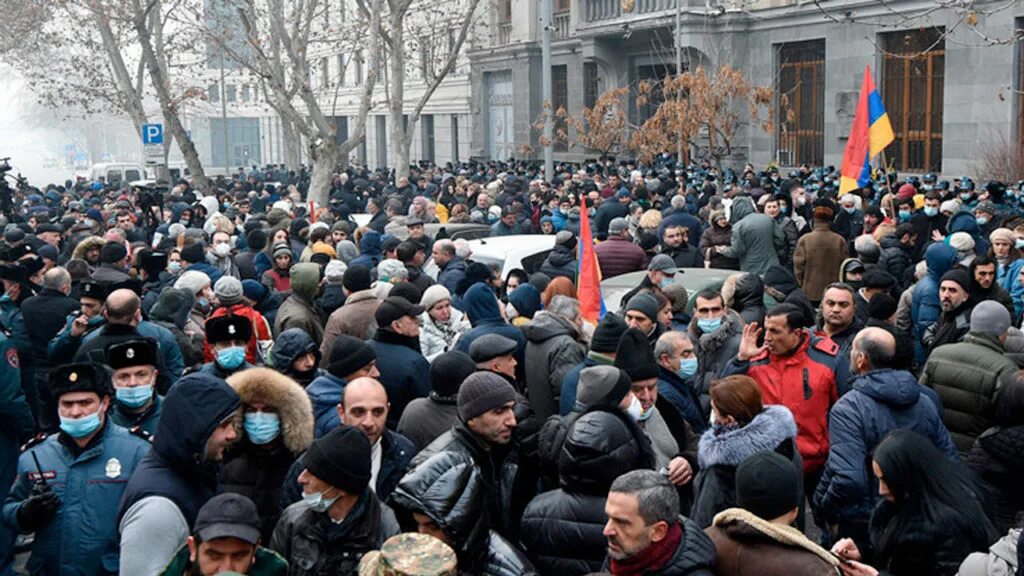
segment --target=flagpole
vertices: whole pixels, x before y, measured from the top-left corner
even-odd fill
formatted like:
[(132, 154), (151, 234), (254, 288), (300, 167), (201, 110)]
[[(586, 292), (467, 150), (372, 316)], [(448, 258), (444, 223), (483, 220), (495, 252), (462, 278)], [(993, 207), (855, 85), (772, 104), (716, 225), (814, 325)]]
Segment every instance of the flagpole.
[(893, 196), (891, 180), (888, 177), (888, 164), (885, 149), (881, 150), (881, 157), (883, 172), (890, 200), (890, 209), (893, 213), (889, 216), (898, 224), (897, 211), (895, 203), (896, 198)]

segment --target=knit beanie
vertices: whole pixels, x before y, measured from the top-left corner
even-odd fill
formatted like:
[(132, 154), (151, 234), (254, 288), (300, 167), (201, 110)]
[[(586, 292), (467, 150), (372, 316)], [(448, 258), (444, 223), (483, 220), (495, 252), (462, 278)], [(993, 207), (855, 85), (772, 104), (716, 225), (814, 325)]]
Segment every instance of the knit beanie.
[(334, 284), (341, 283), (343, 280), (345, 271), (347, 270), (346, 264), (340, 260), (330, 260), (326, 265), (324, 271), (324, 276), (327, 282)]
[(127, 250), (123, 244), (111, 241), (104, 244), (101, 249), (101, 262), (110, 264), (119, 262), (127, 257)]
[(566, 230), (562, 230), (555, 235), (555, 244), (564, 246), (570, 250), (574, 250), (577, 242), (574, 234), (570, 231)]
[(646, 336), (638, 328), (628, 328), (622, 336), (616, 351), (615, 366), (625, 371), (633, 382), (646, 380), (657, 377), (659, 372), (657, 363), (651, 346)]
[(773, 451), (761, 451), (743, 460), (736, 469), (735, 490), (738, 506), (765, 520), (772, 520), (798, 507), (800, 502), (800, 493), (798, 481), (798, 472), (792, 461)]
[(970, 251), (975, 249), (975, 243), (973, 238), (968, 232), (956, 232), (949, 236), (949, 245), (958, 250), (959, 251)]
[(890, 295), (886, 293), (878, 293), (873, 295), (868, 304), (868, 313), (870, 318), (883, 321), (887, 320), (896, 312), (898, 305), (894, 298)]
[(639, 292), (629, 300), (626, 307), (626, 311), (636, 311), (642, 313), (649, 319), (656, 322), (658, 318), (658, 304), (656, 299), (650, 292)]
[(511, 384), (499, 375), (488, 371), (478, 371), (466, 378), (459, 389), (457, 403), (458, 416), (464, 423), (491, 410), (501, 407), (511, 401), (515, 401), (515, 391)]
[(1015, 236), (1012, 230), (1008, 228), (997, 228), (990, 233), (989, 238), (990, 242), (994, 243), (998, 240), (1004, 241), (1010, 244), (1011, 246), (1015, 244)]
[(325, 254), (334, 259), (337, 255), (334, 247), (327, 243), (322, 241), (317, 241), (319, 242), (314, 243), (311, 249), (313, 254)]
[(292, 250), (287, 242), (279, 242), (274, 244), (272, 252), (273, 258), (275, 259), (279, 256), (284, 255), (293, 256)]
[(958, 284), (965, 292), (969, 292), (971, 287), (971, 281), (969, 273), (965, 269), (957, 268), (948, 271), (941, 276), (940, 283), (940, 287), (943, 282), (952, 281)]
[(242, 284), (236, 277), (224, 275), (214, 284), (214, 292), (220, 304), (226, 307), (232, 306), (240, 302), (243, 295), (243, 289)]
[(337, 336), (332, 344), (326, 368), (329, 373), (339, 378), (344, 378), (376, 360), (376, 354), (373, 348), (363, 340), (348, 335), (342, 334)]
[(444, 398), (454, 398), (458, 393), (463, 382), (476, 371), (476, 365), (467, 353), (459, 351), (449, 351), (439, 355), (431, 362), (429, 374), (432, 390), (438, 396)]
[(251, 279), (242, 280), (243, 296), (253, 302), (257, 302), (261, 301), (265, 294), (266, 288), (258, 281)]
[(342, 285), (349, 293), (353, 293), (369, 289), (371, 286), (371, 274), (369, 269), (365, 266), (356, 264), (348, 267), (343, 276)]
[(354, 243), (349, 240), (344, 240), (337, 243), (335, 247), (338, 258), (347, 264), (358, 256), (358, 251)]
[(361, 495), (369, 484), (371, 477), (371, 447), (367, 438), (359, 429), (345, 425), (341, 425), (312, 443), (303, 458), (303, 463), (306, 469), (319, 479), (352, 495)]
[(268, 241), (267, 233), (261, 229), (256, 229), (246, 233), (246, 241), (248, 248), (252, 251), (259, 251), (265, 248)]
[(422, 294), (419, 288), (411, 282), (403, 281), (394, 285), (388, 295), (390, 297), (400, 297), (405, 298), (408, 302), (413, 303), (419, 302), (422, 298)]
[(448, 289), (439, 284), (435, 284), (425, 289), (419, 302), (428, 312), (436, 303), (446, 300), (451, 300), (451, 295)]
[(578, 404), (588, 408), (596, 405), (617, 406), (630, 390), (631, 382), (629, 375), (615, 366), (601, 365), (586, 368), (580, 371), (578, 388), (576, 400)]
[(201, 242), (196, 242), (182, 248), (180, 253), (181, 259), (184, 260), (190, 264), (200, 263), (205, 261), (205, 243)]
[(1008, 311), (1005, 306), (994, 300), (985, 300), (974, 307), (970, 317), (970, 333), (997, 336), (1001, 336), (1007, 332), (1011, 323), (1011, 319)]
[(193, 270), (187, 270), (179, 276), (174, 285), (175, 288), (187, 290), (196, 296), (204, 289), (210, 286), (210, 278), (204, 273)]
[(596, 328), (591, 341), (591, 351), (602, 353), (614, 353), (617, 349), (620, 340), (627, 327), (624, 321), (617, 315), (609, 312), (601, 320)]

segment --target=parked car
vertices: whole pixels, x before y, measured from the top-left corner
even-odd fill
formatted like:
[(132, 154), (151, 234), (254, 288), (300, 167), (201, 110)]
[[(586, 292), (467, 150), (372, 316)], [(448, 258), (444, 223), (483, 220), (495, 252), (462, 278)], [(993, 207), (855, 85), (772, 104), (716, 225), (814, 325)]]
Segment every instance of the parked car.
[[(691, 311), (695, 302), (696, 294), (700, 291), (707, 288), (719, 290), (729, 275), (742, 273), (735, 270), (695, 268), (683, 268), (674, 278), (674, 282), (683, 284), (686, 288), (689, 300), (686, 310)], [(647, 271), (638, 271), (603, 280), (600, 285), (606, 309), (610, 311), (618, 311), (625, 303), (621, 302), (623, 296), (641, 283)], [(769, 307), (775, 304), (775, 300), (766, 294), (764, 298), (765, 304)]]
[(470, 258), (474, 261), (489, 265), (499, 265), (503, 279), (512, 269), (520, 268), (531, 274), (539, 270), (544, 261), (555, 245), (555, 235), (509, 235), (509, 236), (489, 237), (469, 241), (469, 246), (472, 252)]

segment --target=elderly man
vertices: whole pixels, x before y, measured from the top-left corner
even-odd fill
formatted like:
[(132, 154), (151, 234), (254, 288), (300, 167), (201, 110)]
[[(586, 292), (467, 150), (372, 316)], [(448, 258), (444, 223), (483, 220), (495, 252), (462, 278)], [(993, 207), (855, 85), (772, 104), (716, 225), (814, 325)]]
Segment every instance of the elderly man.
[(657, 387), (659, 396), (669, 400), (678, 413), (687, 421), (695, 432), (699, 434), (704, 431), (707, 419), (703, 416), (698, 398), (695, 393), (694, 379), (698, 369), (698, 360), (695, 354), (694, 345), (686, 332), (668, 331), (659, 338), (654, 348), (654, 354), (659, 366), (659, 370)]
[(419, 341), (420, 327), (418, 317), (425, 311), (422, 306), (416, 305), (401, 297), (389, 297), (382, 302), (375, 313), (378, 328), (369, 344), (376, 354), (380, 374), (379, 379), (387, 390), (391, 406), (387, 418), (388, 427), (393, 429), (397, 424), (407, 404), (414, 399), (426, 397), (430, 393), (429, 363), (420, 352)]
[(433, 242), (432, 255), (434, 262), (438, 267), (437, 283), (448, 289), (449, 293), (455, 294), (460, 282), (465, 277), (466, 261), (456, 254), (456, 247), (451, 239), (441, 239)]
[(601, 270), (603, 278), (608, 278), (636, 271), (642, 270), (647, 258), (643, 249), (629, 239), (628, 223), (625, 218), (617, 217), (608, 225), (608, 239), (594, 247)]
[(522, 327), (527, 339), (525, 362), (527, 396), (539, 419), (544, 420), (549, 416), (558, 412), (562, 382), (566, 374), (582, 361), (586, 353), (586, 338), (582, 331), (582, 320), (579, 300), (559, 294), (552, 299), (547, 309), (537, 313), (532, 320)]

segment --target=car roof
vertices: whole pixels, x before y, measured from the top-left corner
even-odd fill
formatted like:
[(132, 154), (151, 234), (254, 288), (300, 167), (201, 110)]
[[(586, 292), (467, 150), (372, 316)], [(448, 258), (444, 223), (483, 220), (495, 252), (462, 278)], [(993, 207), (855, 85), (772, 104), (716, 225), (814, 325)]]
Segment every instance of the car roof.
[[(689, 303), (688, 307), (692, 306), (696, 293), (706, 288), (718, 289), (730, 275), (743, 273), (737, 270), (694, 268), (682, 268), (673, 279), (673, 283), (682, 283), (685, 287), (689, 296)], [(646, 275), (646, 271), (638, 271), (606, 279), (600, 284), (607, 311), (617, 311), (625, 304), (620, 301), (625, 294), (640, 284)]]
[(510, 235), (506, 236), (490, 237), (468, 241), (474, 255), (478, 255), (504, 259), (510, 256), (527, 256), (543, 250), (551, 250), (555, 245), (555, 235)]

